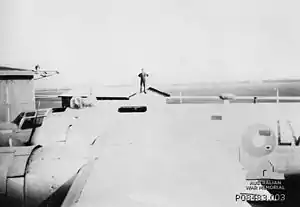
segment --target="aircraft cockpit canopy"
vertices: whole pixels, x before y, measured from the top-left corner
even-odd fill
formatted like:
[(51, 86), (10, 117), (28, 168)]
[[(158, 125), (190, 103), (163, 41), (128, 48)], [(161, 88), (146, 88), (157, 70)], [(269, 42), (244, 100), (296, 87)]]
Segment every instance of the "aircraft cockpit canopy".
[(32, 111), (22, 112), (11, 122), (15, 124), (22, 130), (26, 129), (30, 129), (35, 127), (39, 127), (42, 125), (44, 118), (48, 115), (49, 111), (50, 110), (44, 109), (40, 109), (42, 110)]

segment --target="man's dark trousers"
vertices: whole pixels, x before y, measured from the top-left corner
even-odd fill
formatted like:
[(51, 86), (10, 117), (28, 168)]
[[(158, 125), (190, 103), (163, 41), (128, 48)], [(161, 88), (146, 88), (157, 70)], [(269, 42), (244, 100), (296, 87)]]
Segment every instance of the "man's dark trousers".
[[(140, 83), (140, 93), (142, 93), (142, 92), (146, 93), (145, 86), (145, 81), (141, 80)], [(143, 91), (143, 89), (144, 89), (144, 90)]]

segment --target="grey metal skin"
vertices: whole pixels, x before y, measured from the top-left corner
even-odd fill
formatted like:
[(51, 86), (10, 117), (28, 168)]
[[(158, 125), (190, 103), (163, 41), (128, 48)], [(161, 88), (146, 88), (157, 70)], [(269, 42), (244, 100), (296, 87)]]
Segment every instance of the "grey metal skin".
[(29, 147), (0, 147), (0, 206), (20, 206), (25, 207), (48, 206), (62, 206), (66, 207), (71, 206), (77, 201), (88, 177), (92, 167), (94, 159), (79, 153), (66, 146), (52, 147), (31, 146)]
[[(239, 152), (239, 161), (245, 168), (248, 172), (247, 176), (252, 178), (263, 179), (263, 178), (284, 179), (284, 176), (295, 175), (299, 175), (300, 171), (300, 164), (299, 166), (300, 158), (300, 147), (293, 144), (289, 145), (280, 145), (278, 141), (278, 136), (281, 136), (280, 124), (278, 121), (277, 126), (278, 126), (277, 133), (270, 127), (266, 125), (262, 124), (256, 124), (249, 126), (242, 136), (242, 140)], [(261, 139), (265, 140), (262, 146), (256, 148), (252, 143), (255, 136), (259, 136)], [(269, 133), (267, 134), (261, 133), (266, 131)]]
[[(16, 132), (18, 129), (17, 125), (16, 125), (12, 123), (6, 123), (4, 124), (0, 124), (0, 147), (5, 147), (9, 146), (9, 139), (13, 140), (11, 144), (14, 146), (24, 146), (24, 143), (29, 139), (31, 132), (31, 130), (27, 130), (20, 133), (16, 133)], [(19, 137), (21, 136), (23, 137), (23, 141), (17, 138)]]

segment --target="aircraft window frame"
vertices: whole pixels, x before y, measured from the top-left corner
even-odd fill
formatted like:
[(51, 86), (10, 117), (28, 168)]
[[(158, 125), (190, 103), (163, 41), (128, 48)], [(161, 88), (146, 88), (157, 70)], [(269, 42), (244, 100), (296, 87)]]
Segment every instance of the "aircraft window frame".
[(31, 112), (26, 112), (25, 117), (31, 117), (35, 116), (36, 112), (34, 111), (29, 111)]
[[(45, 116), (40, 116), (36, 117), (26, 117), (23, 122), (21, 128), (21, 130), (31, 129), (35, 127), (37, 128), (41, 126), (42, 126), (43, 121)], [(30, 119), (30, 123), (29, 121)]]
[(37, 112), (37, 116), (46, 116), (48, 111), (49, 110), (43, 110), (45, 109), (41, 110), (38, 110)]
[(17, 125), (18, 127), (23, 118), (25, 114), (25, 112), (22, 112), (11, 122)]

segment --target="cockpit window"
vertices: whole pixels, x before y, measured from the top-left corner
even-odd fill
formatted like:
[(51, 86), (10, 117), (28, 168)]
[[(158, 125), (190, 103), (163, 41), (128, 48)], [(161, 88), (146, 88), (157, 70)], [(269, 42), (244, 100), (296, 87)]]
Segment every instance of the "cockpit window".
[(17, 125), (18, 127), (20, 123), (20, 122), (22, 119), (25, 113), (23, 112), (22, 112), (11, 122)]
[(35, 117), (33, 118), (27, 118), (25, 119), (21, 128), (22, 130), (26, 129), (30, 129), (36, 127), (40, 127), (42, 125), (44, 117)]
[(26, 116), (25, 114), (26, 117), (35, 116), (35, 111), (31, 112), (26, 112)]

